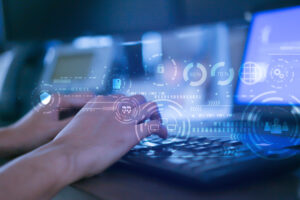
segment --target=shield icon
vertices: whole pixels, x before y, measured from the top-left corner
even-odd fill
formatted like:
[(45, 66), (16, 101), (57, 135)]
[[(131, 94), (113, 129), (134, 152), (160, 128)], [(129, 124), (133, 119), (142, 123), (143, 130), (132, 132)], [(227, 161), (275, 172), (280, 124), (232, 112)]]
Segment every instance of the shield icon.
[(46, 105), (50, 103), (51, 99), (51, 95), (49, 93), (45, 92), (44, 92), (40, 94), (40, 102), (44, 105)]

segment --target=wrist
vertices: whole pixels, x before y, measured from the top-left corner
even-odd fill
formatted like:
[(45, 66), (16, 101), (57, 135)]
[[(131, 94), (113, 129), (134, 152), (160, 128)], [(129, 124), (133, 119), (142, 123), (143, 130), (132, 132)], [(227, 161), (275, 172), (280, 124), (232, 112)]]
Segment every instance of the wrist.
[(49, 199), (53, 197), (57, 192), (66, 186), (75, 181), (79, 178), (75, 172), (76, 172), (73, 168), (73, 162), (74, 162), (72, 154), (67, 153), (62, 146), (54, 144), (47, 144), (25, 155), (15, 159), (10, 162), (3, 167), (1, 173), (4, 174), (7, 180), (12, 180), (17, 177), (16, 185), (20, 188), (18, 189), (17, 193), (12, 193), (11, 196), (21, 196), (18, 193), (23, 195), (23, 199), (33, 199), (33, 197), (36, 199)]
[(41, 147), (41, 151), (49, 152), (49, 155), (52, 157), (48, 160), (54, 160), (54, 162), (49, 165), (54, 165), (56, 169), (57, 174), (56, 175), (59, 182), (58, 184), (64, 186), (68, 185), (80, 179), (81, 175), (78, 170), (77, 161), (78, 160), (76, 154), (64, 145), (52, 141), (47, 144)]
[(64, 182), (67, 185), (81, 179), (86, 177), (87, 175), (87, 169), (89, 169), (89, 166), (92, 166), (89, 161), (90, 160), (85, 159), (86, 157), (84, 156), (85, 152), (82, 148), (77, 148), (77, 147), (63, 141), (55, 140), (54, 140), (45, 145), (48, 151), (52, 151), (55, 155), (59, 157), (58, 159), (59, 165), (63, 166), (64, 170), (63, 171), (63, 175), (65, 178)]
[(94, 175), (99, 172), (97, 165), (101, 159), (101, 148), (92, 145), (80, 144), (71, 142), (66, 138), (57, 138), (59, 139), (55, 139), (48, 144), (59, 148), (61, 152), (67, 159), (71, 166), (68, 167), (71, 172), (72, 176), (72, 182)]

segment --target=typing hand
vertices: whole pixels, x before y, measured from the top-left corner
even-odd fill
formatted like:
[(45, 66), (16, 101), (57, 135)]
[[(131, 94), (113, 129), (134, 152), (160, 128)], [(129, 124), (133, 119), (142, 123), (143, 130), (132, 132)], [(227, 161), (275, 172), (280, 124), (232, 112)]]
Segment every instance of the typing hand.
[[(134, 100), (136, 107), (129, 107), (125, 105), (118, 106), (118, 101), (122, 102), (123, 96), (98, 96), (91, 100), (77, 115), (59, 134), (51, 144), (57, 147), (63, 149), (64, 153), (73, 158), (71, 162), (74, 166), (71, 167), (76, 175), (74, 180), (99, 173), (118, 160), (123, 156), (142, 139), (152, 134), (156, 134), (163, 138), (167, 138), (167, 130), (161, 123), (161, 118), (156, 103), (146, 102), (145, 97), (139, 96), (127, 97), (127, 101)], [(139, 113), (132, 122), (125, 117), (120, 116), (120, 112), (124, 114), (134, 113)], [(149, 109), (142, 109), (151, 107), (152, 112), (150, 113)]]
[[(53, 95), (51, 99), (60, 103), (54, 104), (50, 104), (46, 105), (40, 104), (38, 105), (20, 120), (8, 128), (10, 133), (5, 135), (7, 136), (2, 140), (3, 145), (0, 144), (1, 153), (4, 155), (8, 155), (12, 154), (14, 155), (26, 152), (36, 148), (48, 142), (54, 138), (73, 118), (72, 116), (68, 116), (68, 117), (64, 119), (60, 119), (61, 112), (67, 111), (73, 108), (82, 108), (94, 95), (83, 93), (82, 94), (64, 95)], [(56, 99), (59, 98), (59, 101)]]
[[(18, 126), (25, 130), (31, 127), (35, 127), (36, 134), (33, 138), (36, 144), (41, 143), (41, 140), (36, 140), (36, 135), (45, 134), (45, 128), (49, 135), (42, 140), (43, 141), (54, 136), (66, 124), (68, 125), (50, 142), (14, 160), (0, 169), (0, 199), (17, 199), (21, 197), (24, 199), (50, 199), (60, 190), (67, 185), (85, 177), (91, 176), (101, 172), (118, 160), (142, 139), (152, 134), (157, 134), (163, 138), (167, 137), (167, 129), (161, 125), (161, 118), (155, 103), (149, 102), (147, 103), (144, 97), (140, 96), (131, 97), (117, 96), (99, 96), (94, 98), (85, 105), (69, 124), (70, 119), (60, 122), (57, 119), (57, 113), (47, 117), (37, 113), (31, 113), (19, 122)], [(86, 99), (82, 101), (67, 101), (69, 105), (82, 105)], [(123, 104), (125, 97), (125, 102), (131, 101), (135, 102), (135, 106)], [(18, 191), (13, 189), (18, 187)]]

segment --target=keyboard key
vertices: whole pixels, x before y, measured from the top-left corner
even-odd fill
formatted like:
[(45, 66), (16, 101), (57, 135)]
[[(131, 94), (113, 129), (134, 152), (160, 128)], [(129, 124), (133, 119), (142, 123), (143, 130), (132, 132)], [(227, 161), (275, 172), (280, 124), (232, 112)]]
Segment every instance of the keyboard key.
[(180, 150), (173, 152), (173, 153), (172, 157), (181, 158), (190, 158), (194, 157), (194, 154), (191, 152), (185, 151), (181, 151)]
[(198, 152), (209, 151), (210, 150), (209, 147), (201, 146), (194, 149), (197, 153)]
[(196, 161), (202, 161), (206, 159), (206, 157), (204, 156), (195, 156), (191, 158), (191, 160)]
[(216, 148), (211, 148), (211, 153), (215, 154), (219, 154), (225, 151), (224, 150), (222, 147), (214, 147)]
[(203, 163), (201, 162), (190, 162), (187, 164), (187, 168), (194, 169), (192, 168), (197, 168), (203, 166)]
[(243, 143), (239, 141), (232, 141), (225, 143), (226, 147), (227, 145), (230, 146), (239, 146), (243, 145)]
[(188, 161), (185, 159), (173, 157), (169, 157), (167, 160), (167, 162), (169, 162), (173, 164), (179, 165), (187, 163)]
[(208, 156), (210, 154), (209, 151), (201, 151), (199, 152), (194, 152), (194, 155), (197, 156)]

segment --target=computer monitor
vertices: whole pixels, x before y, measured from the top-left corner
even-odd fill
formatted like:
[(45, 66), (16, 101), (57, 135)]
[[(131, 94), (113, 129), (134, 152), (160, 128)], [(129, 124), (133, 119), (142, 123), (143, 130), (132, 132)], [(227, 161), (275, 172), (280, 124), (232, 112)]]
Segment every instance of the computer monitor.
[(240, 75), (235, 96), (235, 104), (245, 105), (249, 104), (254, 105), (278, 105), (282, 106), (295, 105), (300, 105), (300, 92), (299, 88), (300, 80), (300, 20), (300, 7), (289, 8), (260, 12), (254, 15), (252, 25), (251, 25), (243, 63), (240, 71)]

